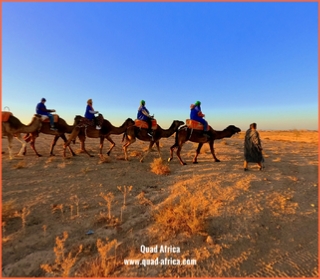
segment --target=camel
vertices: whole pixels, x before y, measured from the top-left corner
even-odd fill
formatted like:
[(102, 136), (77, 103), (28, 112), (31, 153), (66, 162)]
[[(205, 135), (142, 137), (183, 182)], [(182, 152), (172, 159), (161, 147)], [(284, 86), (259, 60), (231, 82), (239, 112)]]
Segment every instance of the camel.
[(214, 141), (218, 139), (226, 138), (230, 138), (235, 134), (240, 132), (242, 130), (234, 125), (230, 125), (222, 131), (213, 130), (211, 126), (208, 132), (209, 136), (204, 135), (202, 130), (197, 130), (191, 129), (186, 126), (181, 127), (176, 134), (175, 143), (170, 149), (170, 158), (168, 159), (169, 163), (173, 158), (173, 151), (177, 146), (177, 150), (176, 154), (182, 166), (187, 164), (181, 159), (180, 153), (183, 145), (187, 140), (194, 142), (199, 143), (193, 162), (195, 164), (197, 164), (197, 158), (204, 143), (209, 143), (210, 149), (215, 162), (220, 162), (220, 160), (216, 157), (214, 149)]
[[(134, 125), (134, 121), (129, 117), (120, 127), (116, 127), (111, 124), (108, 120), (104, 119), (101, 125), (101, 129), (97, 130), (94, 126), (81, 126), (75, 125), (75, 126), (72, 132), (64, 146), (63, 156), (65, 157), (65, 149), (69, 146), (71, 141), (75, 140), (78, 135), (80, 142), (80, 149), (91, 157), (93, 157), (85, 148), (85, 141), (86, 137), (93, 138), (100, 138), (100, 143), (99, 156), (102, 157), (102, 151), (103, 147), (104, 139), (107, 139), (111, 144), (111, 146), (107, 153), (108, 157), (115, 146), (114, 141), (110, 137), (111, 134), (116, 134), (118, 135), (124, 133), (130, 126)], [(76, 116), (75, 122), (79, 123), (82, 118), (81, 116)]]
[[(51, 130), (50, 127), (50, 123), (48, 122), (43, 122), (40, 130), (39, 133), (49, 134), (50, 135), (54, 135), (54, 138), (51, 144), (50, 151), (50, 156), (55, 156), (53, 152), (54, 146), (55, 148), (56, 143), (60, 137), (62, 138), (65, 143), (67, 140), (65, 133), (71, 133), (74, 127), (75, 123), (72, 125), (68, 125), (66, 121), (62, 118), (59, 117), (57, 122), (55, 124), (56, 131)], [(39, 154), (36, 149), (35, 146), (36, 137), (38, 137), (38, 132), (33, 132), (35, 133), (30, 133), (25, 136), (24, 139), (26, 142), (30, 142), (30, 145), (33, 150), (38, 157), (39, 157), (43, 156)], [(68, 146), (70, 153), (74, 156), (76, 155), (70, 146)], [(26, 149), (25, 147), (24, 156), (26, 153)]]
[(155, 142), (156, 144), (158, 153), (161, 159), (160, 147), (159, 146), (159, 142), (161, 138), (167, 138), (174, 134), (178, 129), (180, 126), (184, 124), (184, 121), (174, 120), (170, 127), (166, 130), (162, 129), (158, 124), (157, 127), (153, 132), (153, 137), (150, 137), (147, 133), (148, 129), (146, 128), (140, 128), (136, 126), (133, 126), (129, 128), (128, 129), (124, 135), (123, 137), (123, 141), (126, 136), (126, 142), (123, 146), (126, 162), (128, 158), (127, 150), (130, 145), (136, 141), (136, 138), (143, 141), (150, 141), (149, 147), (147, 151), (144, 156), (141, 157), (140, 162), (143, 162), (144, 158), (148, 155), (151, 150)]
[(22, 146), (18, 154), (19, 155), (23, 155), (23, 153), (25, 149), (26, 143), (22, 140), (21, 133), (30, 133), (38, 131), (41, 127), (42, 124), (41, 115), (35, 114), (32, 119), (31, 123), (27, 125), (25, 125), (17, 118), (11, 114), (10, 115), (7, 121), (2, 121), (2, 136), (7, 136), (8, 142), (9, 158), (13, 160), (12, 151), (12, 140), (14, 137), (21, 142)]

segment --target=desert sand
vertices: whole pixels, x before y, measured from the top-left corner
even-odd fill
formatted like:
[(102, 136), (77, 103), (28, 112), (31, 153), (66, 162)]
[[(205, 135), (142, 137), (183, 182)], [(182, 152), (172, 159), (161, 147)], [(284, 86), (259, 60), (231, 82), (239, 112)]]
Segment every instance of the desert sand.
[[(204, 146), (197, 165), (192, 164), (196, 144), (188, 142), (184, 145), (181, 154), (187, 165), (181, 166), (175, 154), (173, 160), (168, 164), (169, 148), (174, 142), (174, 136), (160, 141), (165, 174), (154, 174), (151, 165), (158, 157), (158, 152), (151, 152), (142, 164), (139, 157), (149, 144), (138, 140), (128, 148), (130, 160), (125, 162), (122, 149), (121, 136), (111, 136), (117, 143), (110, 156), (101, 161), (98, 155), (99, 139), (86, 139), (86, 147), (95, 157), (78, 152), (79, 142), (71, 146), (78, 155), (64, 159), (62, 155), (62, 140), (58, 140), (54, 157), (48, 157), (52, 136), (41, 134), (36, 143), (37, 151), (44, 156), (37, 158), (28, 145), (26, 156), (9, 160), (6, 139), (2, 140), (2, 206), (2, 277), (9, 277), (94, 277), (310, 277), (318, 277), (318, 131), (259, 131), (264, 150), (265, 170), (259, 171), (257, 165), (251, 163), (247, 172), (243, 172), (243, 143), (245, 130), (231, 138), (215, 141), (216, 155), (222, 162), (214, 162), (207, 145)], [(14, 139), (13, 152), (17, 154), (21, 145)], [(125, 265), (127, 260), (140, 260), (139, 265)], [(109, 148), (105, 142), (104, 153)]]

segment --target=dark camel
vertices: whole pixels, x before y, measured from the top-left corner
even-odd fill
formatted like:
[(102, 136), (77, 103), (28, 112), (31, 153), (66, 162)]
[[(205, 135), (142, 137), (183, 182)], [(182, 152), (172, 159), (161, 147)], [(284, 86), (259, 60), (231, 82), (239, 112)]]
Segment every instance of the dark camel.
[[(134, 125), (134, 121), (129, 117), (120, 127), (116, 127), (111, 124), (108, 120), (104, 119), (101, 126), (101, 130), (96, 130), (95, 126), (79, 127), (76, 124), (72, 132), (64, 146), (63, 156), (65, 157), (65, 151), (66, 147), (70, 145), (71, 141), (75, 140), (78, 135), (80, 142), (80, 149), (91, 157), (93, 157), (85, 148), (85, 141), (86, 137), (93, 138), (100, 138), (100, 143), (99, 156), (102, 157), (102, 151), (103, 147), (104, 139), (106, 139), (111, 143), (111, 147), (107, 153), (109, 156), (111, 152), (115, 145), (114, 141), (110, 137), (111, 134), (116, 134), (118, 135), (124, 133), (130, 126)], [(83, 117), (80, 116), (76, 116), (75, 121), (76, 122)]]
[(157, 148), (160, 158), (161, 158), (160, 148), (159, 146), (159, 142), (161, 138), (167, 138), (174, 134), (178, 129), (180, 126), (184, 124), (184, 121), (174, 120), (169, 129), (166, 130), (162, 129), (158, 124), (156, 130), (153, 130), (153, 137), (150, 137), (147, 133), (148, 129), (146, 128), (140, 128), (136, 126), (130, 127), (126, 132), (123, 137), (123, 141), (125, 136), (126, 138), (126, 142), (123, 146), (125, 156), (125, 160), (128, 160), (128, 157), (127, 150), (129, 146), (130, 145), (136, 141), (136, 138), (143, 141), (148, 141), (150, 142), (149, 147), (146, 153), (141, 157), (140, 162), (143, 162), (144, 158), (148, 155), (151, 150), (155, 142), (157, 147)]
[[(54, 131), (50, 129), (50, 122), (43, 122), (41, 128), (39, 132), (45, 134), (54, 135), (54, 138), (51, 144), (50, 151), (50, 156), (54, 156), (53, 152), (54, 146), (55, 148), (56, 143), (60, 137), (62, 138), (65, 143), (67, 140), (65, 133), (71, 133), (74, 127), (75, 123), (75, 121), (73, 125), (68, 125), (65, 120), (59, 117), (58, 122), (55, 123), (55, 128), (58, 130)], [(35, 143), (37, 136), (38, 138), (38, 134), (39, 133), (35, 132), (34, 133), (30, 133), (25, 136), (24, 138), (26, 142), (30, 142), (30, 146), (34, 151), (37, 156), (40, 157), (42, 156), (37, 151), (35, 147)], [(68, 148), (70, 152), (74, 157), (76, 155), (69, 145)], [(26, 149), (25, 147), (24, 156), (26, 153)]]
[(210, 137), (203, 135), (203, 130), (197, 130), (191, 129), (186, 126), (182, 127), (177, 131), (176, 136), (175, 143), (170, 149), (170, 158), (168, 159), (169, 163), (173, 158), (173, 151), (177, 146), (177, 151), (176, 153), (179, 160), (182, 165), (187, 165), (181, 158), (180, 153), (183, 145), (187, 140), (194, 142), (199, 143), (193, 162), (195, 164), (197, 164), (197, 158), (204, 143), (209, 143), (210, 149), (215, 162), (220, 162), (220, 160), (216, 157), (214, 149), (214, 140), (225, 138), (229, 138), (233, 135), (240, 132), (242, 130), (237, 127), (233, 125), (230, 125), (222, 131), (218, 131), (214, 130), (210, 127), (209, 133)]
[(13, 159), (12, 152), (12, 140), (14, 136), (16, 138), (21, 142), (22, 146), (18, 155), (23, 155), (25, 148), (26, 143), (22, 140), (20, 132), (21, 133), (29, 133), (38, 131), (41, 127), (42, 124), (41, 115), (34, 115), (30, 124), (28, 125), (24, 125), (19, 119), (12, 115), (11, 115), (8, 120), (9, 121), (3, 122), (2, 123), (2, 136), (7, 136), (8, 140), (9, 159)]

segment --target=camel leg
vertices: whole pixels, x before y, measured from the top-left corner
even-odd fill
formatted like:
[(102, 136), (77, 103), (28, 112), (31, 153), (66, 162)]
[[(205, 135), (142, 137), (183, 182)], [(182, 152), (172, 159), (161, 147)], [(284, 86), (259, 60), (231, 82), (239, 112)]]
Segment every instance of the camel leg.
[[(33, 138), (31, 133), (27, 133), (23, 138), (26, 143), (30, 142), (32, 139)], [(23, 155), (26, 155), (27, 150), (26, 145), (24, 148)]]
[[(149, 154), (151, 150), (153, 145), (154, 145), (155, 142), (154, 141), (150, 141), (149, 148), (148, 149), (142, 157), (141, 156), (140, 162), (144, 162), (143, 161), (148, 154)], [(160, 151), (159, 149), (159, 153), (160, 155)], [(161, 158), (161, 155), (160, 156)]]
[(102, 152), (104, 140), (104, 136), (101, 136), (100, 139), (99, 154), (100, 157), (102, 157)]
[(173, 158), (173, 153), (174, 149), (178, 147), (179, 146), (178, 143), (176, 143), (170, 147), (170, 157), (168, 158), (168, 162), (170, 162)]
[(177, 149), (177, 150), (176, 154), (181, 164), (182, 165), (186, 165), (185, 161), (184, 163), (180, 155), (181, 150), (182, 148), (182, 144), (180, 144)]
[(13, 159), (12, 152), (12, 144), (13, 136), (9, 134), (8, 135), (7, 137), (8, 141), (8, 145), (9, 159), (11, 160)]
[(85, 148), (85, 140), (84, 139), (80, 139), (80, 142), (83, 147), (83, 151), (90, 157), (94, 157), (94, 155), (91, 155)]
[(36, 138), (35, 137), (31, 137), (30, 146), (34, 151), (37, 156), (39, 157), (43, 156), (42, 155), (38, 153), (35, 147), (35, 142)]
[(197, 158), (203, 145), (203, 143), (199, 143), (198, 147), (196, 151), (196, 154), (193, 160), (193, 164), (197, 164), (198, 162), (197, 163)]
[[(75, 129), (74, 129), (68, 139), (66, 139), (65, 143), (64, 141), (63, 150), (63, 157), (66, 158), (66, 147), (67, 149), (67, 146), (70, 151), (69, 146), (71, 142), (75, 142), (76, 137), (79, 135), (80, 131), (80, 130), (81, 129), (77, 128)], [(79, 137), (80, 139), (80, 136)]]
[(212, 155), (215, 161), (216, 162), (220, 162), (220, 160), (216, 157), (214, 149), (214, 141), (210, 141), (209, 144)]
[[(53, 150), (55, 145), (56, 145), (56, 143), (60, 136), (59, 135), (55, 135), (53, 140), (51, 144), (50, 152), (50, 156), (55, 156), (55, 154), (53, 154)], [(65, 141), (66, 143), (66, 140)]]
[[(73, 155), (71, 156), (76, 156), (76, 155), (72, 149), (70, 145), (68, 145), (69, 152)], [(65, 141), (63, 142), (67, 142), (67, 138), (66, 138), (65, 134), (62, 134), (60, 137)], [(52, 145), (51, 154), (53, 151), (53, 149), (56, 142), (55, 141), (54, 145)], [(75, 140), (75, 138), (73, 141), (74, 144)], [(56, 141), (59, 139), (57, 137), (57, 140)], [(53, 156), (55, 155), (53, 154), (52, 154)]]
[(16, 138), (22, 145), (22, 146), (18, 154), (19, 156), (23, 156), (25, 152), (26, 147), (26, 143), (22, 140), (21, 134), (18, 134), (16, 137)]
[(156, 144), (158, 153), (160, 158), (162, 159), (161, 153), (160, 150), (159, 141), (157, 141)]
[(108, 136), (106, 136), (106, 138), (111, 144), (111, 146), (107, 153), (107, 154), (109, 157), (112, 150), (115, 146), (115, 142)]
[(123, 146), (124, 153), (125, 157), (125, 160), (128, 161), (128, 157), (127, 150), (130, 145), (136, 141), (136, 140), (137, 139), (133, 138), (132, 139), (127, 141)]
[[(85, 140), (80, 140), (80, 148), (80, 152), (85, 152), (84, 141)], [(80, 139), (80, 137), (78, 138)]]

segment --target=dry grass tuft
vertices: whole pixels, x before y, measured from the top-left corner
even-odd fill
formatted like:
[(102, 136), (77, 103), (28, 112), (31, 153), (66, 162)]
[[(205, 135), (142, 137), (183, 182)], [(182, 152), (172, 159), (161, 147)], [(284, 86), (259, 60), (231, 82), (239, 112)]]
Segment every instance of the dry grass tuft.
[(299, 180), (298, 177), (294, 176), (288, 176), (289, 179), (295, 182), (297, 182)]
[(79, 217), (79, 203), (80, 201), (77, 195), (74, 195), (70, 197), (71, 202), (73, 202), (76, 206), (77, 217), (78, 215)]
[(125, 156), (123, 155), (117, 155), (116, 158), (116, 160), (125, 161)]
[(198, 234), (204, 232), (206, 228), (205, 221), (206, 213), (208, 210), (209, 202), (203, 193), (192, 194), (186, 190), (179, 195), (176, 199), (155, 212), (154, 211), (155, 226), (158, 228), (160, 236), (164, 238), (172, 237), (180, 233), (185, 233), (189, 236)]
[(18, 211), (17, 210), (14, 214), (14, 217), (20, 217), (22, 222), (22, 229), (25, 230), (26, 221), (26, 217), (31, 213), (30, 208), (26, 207), (25, 206), (22, 210)]
[(98, 163), (99, 164), (110, 163), (112, 161), (110, 157), (108, 156), (102, 155), (101, 157), (100, 155), (100, 159)]
[(151, 164), (151, 171), (156, 174), (159, 175), (166, 175), (170, 173), (170, 169), (167, 163), (160, 158), (156, 158)]
[(142, 156), (142, 152), (136, 151), (132, 151), (130, 154), (131, 157), (141, 157)]
[(153, 206), (153, 205), (152, 201), (151, 201), (145, 197), (145, 193), (143, 192), (142, 192), (136, 197), (138, 200), (140, 205), (148, 205)]
[(82, 168), (81, 171), (81, 172), (85, 174), (93, 170), (89, 167), (84, 167), (86, 168)]
[(64, 162), (62, 163), (61, 163), (57, 165), (59, 169), (60, 168), (65, 168), (66, 167), (66, 163)]
[(50, 156), (46, 162), (47, 164), (53, 162), (55, 158), (56, 157), (52, 156), (51, 157)]
[(16, 200), (10, 200), (8, 201), (3, 203), (2, 206), (2, 221), (6, 221), (11, 218), (15, 216), (14, 215), (16, 211), (17, 203), (16, 205)]
[[(112, 202), (114, 199), (114, 194), (111, 192), (110, 192), (107, 194), (105, 194), (101, 192), (100, 195), (106, 202), (107, 204), (108, 213), (108, 217), (111, 221), (112, 216), (111, 215), (111, 208)], [(100, 203), (100, 205), (104, 205), (102, 204)]]
[(21, 169), (26, 167), (26, 163), (23, 159), (23, 161), (19, 161), (17, 164), (13, 165), (13, 168), (16, 169)]
[(54, 276), (69, 277), (71, 268), (73, 267), (77, 259), (77, 256), (81, 253), (82, 249), (82, 245), (80, 245), (78, 250), (74, 256), (73, 257), (71, 252), (70, 251), (66, 257), (64, 244), (66, 240), (68, 237), (68, 233), (65, 231), (62, 238), (56, 237), (56, 245), (54, 248), (54, 252), (56, 257), (55, 262), (55, 263), (51, 265), (47, 264), (42, 264), (40, 267), (45, 271), (50, 274), (53, 274)]
[(97, 240), (97, 248), (99, 253), (98, 257), (90, 261), (87, 261), (80, 269), (79, 273), (75, 275), (82, 277), (93, 277), (97, 278), (100, 277), (107, 277), (113, 274), (117, 268), (121, 265), (121, 261), (117, 261), (117, 248), (119, 244), (116, 239), (112, 240), (113, 241), (108, 242), (108, 238), (106, 238), (106, 244), (100, 239)]
[(296, 208), (298, 207), (298, 203), (296, 203), (292, 201), (293, 197), (293, 195), (289, 193), (284, 194), (283, 196), (281, 193), (275, 192), (268, 196), (266, 200), (269, 208), (274, 216), (278, 216), (278, 217), (284, 214), (295, 214), (296, 212)]
[(105, 212), (100, 212), (99, 214), (95, 216), (94, 223), (96, 225), (101, 225), (109, 227), (115, 227), (119, 225), (120, 223), (119, 219), (112, 216), (113, 217), (109, 218), (108, 214), (104, 213)]

